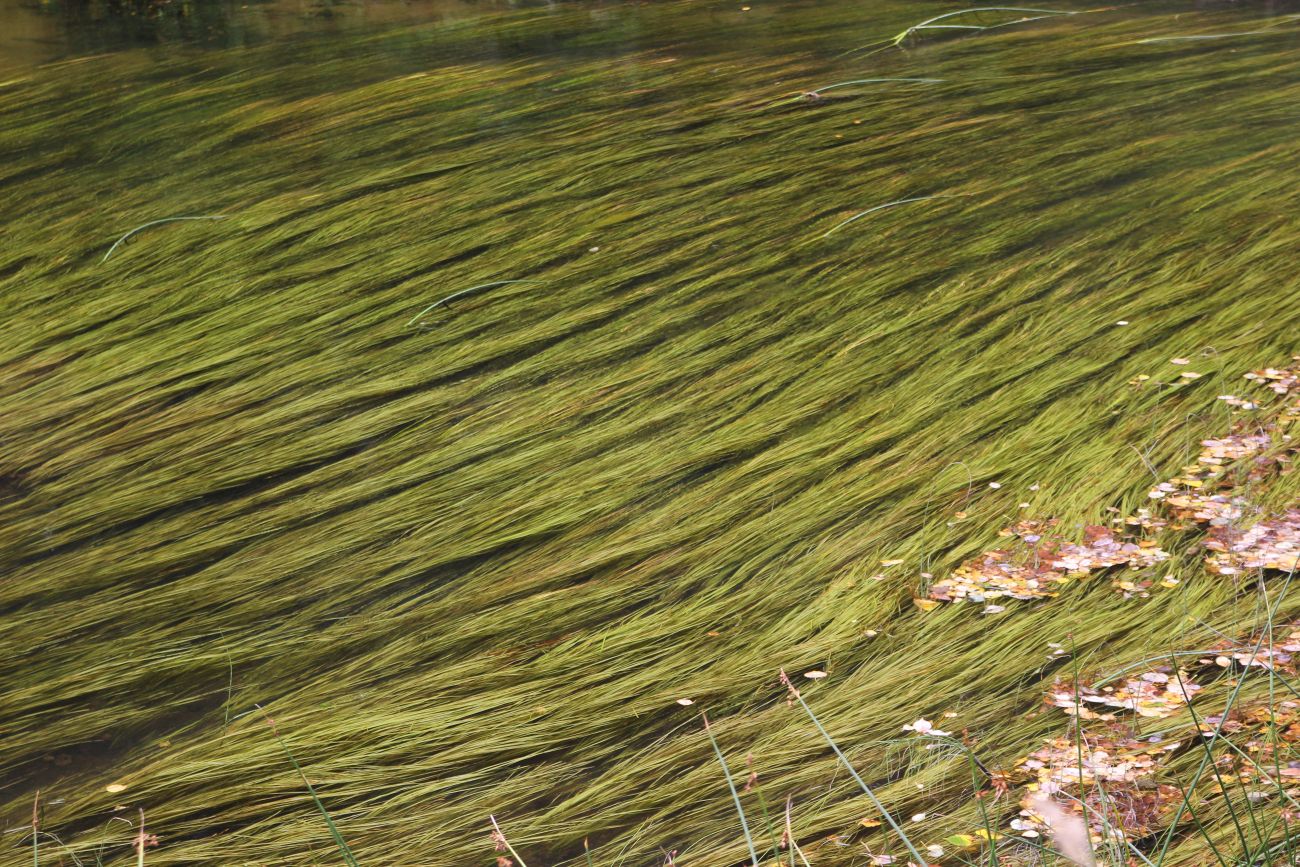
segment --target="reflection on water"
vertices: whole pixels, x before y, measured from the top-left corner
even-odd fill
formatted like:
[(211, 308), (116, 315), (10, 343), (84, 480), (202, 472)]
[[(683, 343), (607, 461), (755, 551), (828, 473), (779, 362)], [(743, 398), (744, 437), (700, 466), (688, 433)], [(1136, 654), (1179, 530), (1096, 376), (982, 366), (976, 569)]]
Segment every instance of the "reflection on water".
[(352, 32), (398, 24), (456, 21), (496, 9), (524, 7), (530, 3), (504, 0), (249, 0), (113, 0), (0, 0), (0, 67), (21, 67), (88, 54), (145, 46), (198, 46), (228, 48), (254, 45), (299, 34)]

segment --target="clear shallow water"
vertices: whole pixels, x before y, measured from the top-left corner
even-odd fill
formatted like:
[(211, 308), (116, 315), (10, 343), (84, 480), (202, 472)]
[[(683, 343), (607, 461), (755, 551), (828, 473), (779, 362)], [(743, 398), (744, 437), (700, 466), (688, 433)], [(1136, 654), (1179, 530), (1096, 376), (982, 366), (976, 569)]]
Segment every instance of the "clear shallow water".
[[(51, 801), (46, 820), (72, 846), (130, 859), (116, 806), (143, 806), (164, 838), (157, 863), (310, 863), (330, 841), (253, 705), (269, 706), (365, 864), (488, 862), (484, 816), (496, 812), (540, 864), (577, 862), (589, 836), (601, 863), (649, 863), (665, 845), (703, 863), (732, 863), (742, 851), (716, 767), (683, 695), (715, 714), (729, 756), (757, 755), (773, 802), (797, 796), (799, 833), (812, 843), (854, 827), (863, 809), (780, 699), (776, 667), (831, 669), (818, 701), (867, 765), (885, 767), (879, 741), (919, 714), (952, 706), (1009, 761), (1045, 730), (1019, 714), (1038, 700), (1039, 661), (1019, 644), (1070, 630), (1103, 655), (1120, 632), (1141, 648), (1233, 607), (1228, 589), (1191, 583), (1179, 603), (1126, 608), (1102, 589), (1069, 607), (1040, 606), (998, 630), (956, 611), (921, 619), (908, 602), (918, 577), (981, 550), (1020, 503), (1080, 520), (1140, 496), (1149, 475), (1132, 449), (1167, 467), (1220, 419), (1214, 397), (1241, 372), (1294, 352), (1298, 70), (1295, 21), (1262, 7), (1132, 7), (965, 34), (931, 33), (885, 52), (845, 54), (952, 8), (933, 3), (665, 4), (440, 10), (347, 7), (326, 21), (269, 6), (194, 13), (218, 24), (194, 37), (165, 15), (147, 46), (132, 21), (5, 10), (35, 29), (40, 50), (5, 48), (0, 100), (0, 438), (1, 747), (5, 829), (20, 827), (38, 788)], [(905, 775), (880, 781), (892, 805), (967, 829), (968, 779), (938, 776), (923, 797)], [(1202, 379), (1137, 390), (1128, 381), (1190, 354)], [(938, 78), (833, 89), (818, 100), (788, 98), (847, 79)], [(132, 227), (182, 214), (226, 217), (154, 226), (103, 256)], [(472, 286), (502, 284), (416, 318), (433, 301)], [(895, 581), (866, 581), (884, 558), (909, 561)], [(855, 850), (826, 844), (816, 863), (849, 863)], [(986, 492), (973, 507), (959, 459)]]

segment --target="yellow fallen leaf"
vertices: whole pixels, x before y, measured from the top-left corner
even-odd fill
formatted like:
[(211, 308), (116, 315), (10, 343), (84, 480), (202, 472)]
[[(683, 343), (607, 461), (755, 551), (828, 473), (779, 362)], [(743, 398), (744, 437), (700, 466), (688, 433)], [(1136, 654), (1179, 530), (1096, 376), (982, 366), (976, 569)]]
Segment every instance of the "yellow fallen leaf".
[(127, 786), (121, 783), (112, 783), (105, 786), (105, 790), (110, 793), (119, 793), (126, 790)]
[(905, 561), (902, 559), (892, 559), (888, 560), (881, 560), (881, 566), (886, 567), (894, 566), (903, 564)]
[(934, 600), (914, 598), (912, 601), (915, 606), (921, 610), (926, 612), (931, 611), (938, 607), (940, 603)]
[(875, 828), (883, 825), (881, 820), (867, 818), (860, 820), (860, 825), (865, 828)]
[(977, 848), (981, 843), (981, 838), (975, 836), (971, 834), (954, 834), (945, 838), (945, 842), (954, 847), (963, 850)]

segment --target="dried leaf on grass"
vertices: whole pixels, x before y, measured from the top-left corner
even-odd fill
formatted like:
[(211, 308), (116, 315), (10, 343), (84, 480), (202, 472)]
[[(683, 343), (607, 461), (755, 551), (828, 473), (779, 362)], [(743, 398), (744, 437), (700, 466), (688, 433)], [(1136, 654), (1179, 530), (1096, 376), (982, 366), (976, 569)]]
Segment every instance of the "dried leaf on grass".
[(1245, 530), (1229, 525), (1213, 527), (1204, 545), (1213, 552), (1206, 560), (1207, 569), (1215, 574), (1232, 575), (1251, 569), (1264, 569), (1290, 572), (1300, 567), (1300, 509), (1293, 508), (1278, 516), (1261, 520)]
[(1086, 809), (1090, 833), (1094, 841), (1109, 840), (1120, 834), (1129, 839), (1145, 837), (1161, 827), (1181, 797), (1177, 788), (1157, 782), (1156, 775), (1168, 755), (1182, 746), (1179, 740), (1165, 740), (1162, 736), (1136, 737), (1126, 727), (1113, 725), (1086, 733), (1079, 744), (1071, 737), (1055, 737), (1020, 763), (1018, 768), (1035, 776), (1022, 799), (1020, 817), (1011, 824), (1019, 832), (1048, 830), (1052, 824), (1034, 807), (1046, 796), (1066, 812), (1081, 816)]
[(1292, 700), (1281, 700), (1272, 704), (1261, 702), (1231, 711), (1226, 717), (1212, 715), (1201, 722), (1200, 731), (1207, 736), (1215, 735), (1232, 740), (1239, 748), (1223, 752), (1216, 760), (1216, 768), (1220, 776), (1234, 778), (1244, 784), (1262, 783), (1269, 787), (1279, 788), (1292, 799), (1300, 797), (1300, 704)]
[(1296, 364), (1288, 368), (1266, 368), (1245, 374), (1245, 378), (1265, 385), (1278, 394), (1284, 396), (1294, 391), (1300, 391), (1300, 355), (1291, 357)]
[[(992, 598), (1034, 599), (1055, 596), (1060, 586), (1090, 573), (1122, 566), (1137, 570), (1148, 569), (1167, 560), (1170, 556), (1152, 540), (1132, 538), (1114, 529), (1096, 524), (1083, 527), (1083, 541), (1068, 541), (1051, 531), (1056, 521), (1022, 521), (1001, 531), (1000, 535), (1018, 537), (1024, 544), (1017, 548), (1004, 548), (992, 550), (964, 563), (947, 578), (936, 582), (929, 590), (930, 599), (950, 602), (959, 600), (982, 602)], [(1135, 518), (1133, 526), (1142, 527), (1141, 518)]]
[(1149, 718), (1166, 718), (1182, 710), (1202, 687), (1194, 682), (1186, 671), (1175, 672), (1167, 665), (1115, 684), (1098, 687), (1087, 684), (1074, 685), (1059, 680), (1045, 698), (1046, 702), (1084, 720), (1115, 720), (1117, 711), (1133, 711), (1139, 716)]
[(1239, 641), (1226, 640), (1217, 643), (1208, 648), (1214, 655), (1200, 659), (1201, 664), (1227, 668), (1234, 664), (1244, 667), (1258, 667), (1292, 673), (1296, 673), (1295, 654), (1300, 653), (1300, 623), (1282, 627), (1288, 633), (1284, 636), (1263, 642), (1258, 635)]
[[(1202, 441), (1198, 459), (1173, 478), (1152, 487), (1148, 494), (1178, 521), (1211, 528), (1206, 544), (1213, 552), (1206, 564), (1210, 572), (1227, 576), (1248, 569), (1295, 570), (1300, 559), (1300, 509), (1292, 509), (1279, 516), (1263, 516), (1241, 491), (1242, 482), (1265, 483), (1287, 468), (1299, 443), (1284, 430), (1300, 413), (1299, 405), (1274, 408), (1263, 418), (1237, 418), (1226, 435)], [(980, 603), (1000, 597), (1027, 600), (1055, 597), (1068, 582), (1097, 571), (1125, 567), (1143, 573), (1171, 558), (1155, 536), (1168, 529), (1187, 529), (1141, 508), (1136, 514), (1113, 519), (1114, 528), (1094, 525), (1084, 527), (1082, 542), (1069, 541), (1055, 531), (1056, 520), (1023, 520), (998, 532), (1001, 537), (1018, 539), (1022, 545), (987, 550), (929, 586), (928, 599), (939, 602), (970, 601)], [(1300, 393), (1300, 368), (1268, 368), (1248, 374), (1246, 378), (1266, 384), (1277, 394)], [(1127, 596), (1145, 596), (1158, 582), (1149, 574), (1116, 578), (1113, 585)], [(1236, 407), (1254, 409), (1258, 404), (1227, 395), (1220, 396)], [(1250, 529), (1238, 529), (1241, 522), (1259, 517)], [(1175, 587), (1179, 582), (1166, 577), (1159, 586)], [(923, 611), (931, 608), (916, 600)]]

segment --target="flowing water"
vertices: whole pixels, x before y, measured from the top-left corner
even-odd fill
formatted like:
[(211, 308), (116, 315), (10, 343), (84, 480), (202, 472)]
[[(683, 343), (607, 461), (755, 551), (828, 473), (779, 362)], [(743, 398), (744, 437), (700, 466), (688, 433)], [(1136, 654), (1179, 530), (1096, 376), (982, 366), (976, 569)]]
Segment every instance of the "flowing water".
[[(1029, 512), (1081, 522), (1133, 504), (1223, 422), (1240, 373), (1294, 353), (1300, 315), (1300, 21), (1287, 6), (1228, 4), (1051, 5), (1056, 14), (984, 11), (890, 42), (908, 27), (959, 8), (930, 0), (667, 3), (206, 5), (140, 10), (6, 5), (0, 13), (0, 816), (7, 863), (31, 862), (31, 806), (40, 791), (43, 863), (129, 863), (138, 808), (160, 841), (148, 864), (340, 864), (329, 831), (258, 707), (269, 713), (361, 864), (491, 864), (490, 813), (529, 864), (600, 864), (738, 864), (748, 859), (734, 808), (697, 712), (706, 708), (739, 784), (748, 752), (762, 784), (741, 796), (761, 837), (793, 797), (792, 830), (814, 865), (862, 863), (888, 839), (857, 824), (871, 810), (804, 717), (787, 707), (777, 670), (830, 672), (803, 692), (882, 796), (928, 843), (975, 821), (965, 765), (881, 745), (917, 716), (949, 713), (991, 762), (1011, 762), (1058, 726), (1034, 713), (1051, 671), (1049, 642), (1075, 641), (1096, 666), (1127, 664), (1203, 623), (1225, 629), (1250, 613), (1230, 584), (1201, 577), (1151, 599), (1122, 599), (1101, 582), (993, 619), (968, 606), (922, 613), (910, 603), (919, 584), (996, 541), (995, 528)], [(1205, 863), (1196, 839), (1175, 844), (1171, 863)]]

